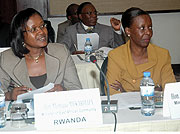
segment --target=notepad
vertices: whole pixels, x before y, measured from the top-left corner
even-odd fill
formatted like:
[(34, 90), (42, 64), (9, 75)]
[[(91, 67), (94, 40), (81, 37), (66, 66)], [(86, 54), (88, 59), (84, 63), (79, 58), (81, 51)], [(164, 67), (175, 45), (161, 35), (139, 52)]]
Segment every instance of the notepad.
[(77, 44), (78, 48), (77, 46), (78, 51), (84, 51), (84, 47), (86, 39), (86, 38), (90, 38), (90, 39), (92, 46), (93, 50), (97, 50), (98, 49), (99, 41), (99, 35), (96, 33), (89, 33), (87, 34), (77, 34)]

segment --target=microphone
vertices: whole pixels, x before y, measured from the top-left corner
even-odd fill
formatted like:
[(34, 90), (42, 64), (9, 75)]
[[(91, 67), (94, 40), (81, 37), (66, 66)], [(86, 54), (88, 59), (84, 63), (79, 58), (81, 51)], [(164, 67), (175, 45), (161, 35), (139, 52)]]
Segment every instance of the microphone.
[(103, 71), (102, 71), (97, 63), (97, 60), (95, 56), (93, 55), (90, 56), (90, 60), (93, 64), (94, 62), (96, 66), (100, 72), (103, 76), (106, 82), (107, 88), (107, 100), (102, 100), (101, 104), (102, 106), (102, 112), (105, 113), (116, 112), (117, 114), (118, 108), (117, 102), (119, 101), (115, 100), (110, 100), (109, 85), (108, 81)]

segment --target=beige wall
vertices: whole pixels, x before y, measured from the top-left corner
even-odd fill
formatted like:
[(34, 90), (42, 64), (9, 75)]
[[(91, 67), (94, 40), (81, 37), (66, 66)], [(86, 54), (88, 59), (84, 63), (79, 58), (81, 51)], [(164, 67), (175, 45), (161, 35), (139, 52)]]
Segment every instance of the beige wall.
[[(100, 13), (110, 13), (119, 12), (123, 12), (128, 8), (134, 6), (139, 7), (147, 11), (167, 10), (171, 10), (180, 9), (180, 0), (87, 0), (92, 3)], [(75, 3), (79, 4), (86, 1), (82, 0), (49, 0), (49, 13), (51, 16), (64, 15), (65, 15), (65, 11), (68, 5), (72, 4), (70, 3)]]

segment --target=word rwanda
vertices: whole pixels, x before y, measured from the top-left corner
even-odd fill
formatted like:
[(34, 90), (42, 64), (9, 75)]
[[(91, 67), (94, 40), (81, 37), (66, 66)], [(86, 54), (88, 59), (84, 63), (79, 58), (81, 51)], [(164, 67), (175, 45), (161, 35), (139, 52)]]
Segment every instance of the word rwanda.
[(86, 122), (86, 118), (84, 117), (74, 117), (76, 118), (71, 118), (56, 120), (54, 120), (54, 125), (68, 124), (77, 123)]

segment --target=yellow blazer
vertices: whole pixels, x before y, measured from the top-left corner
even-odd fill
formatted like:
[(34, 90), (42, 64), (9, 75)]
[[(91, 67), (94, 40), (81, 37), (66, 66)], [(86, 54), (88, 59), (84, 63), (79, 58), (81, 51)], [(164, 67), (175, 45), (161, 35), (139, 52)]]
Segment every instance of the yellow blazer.
[[(162, 85), (163, 89), (166, 83), (176, 82), (174, 75), (171, 65), (171, 58), (169, 53), (168, 50), (164, 49), (150, 43), (147, 49), (148, 53), (148, 62), (143, 64), (137, 65), (135, 65), (131, 55), (130, 48), (130, 41), (127, 42), (127, 43), (109, 52), (108, 56), (107, 77), (109, 84), (111, 84), (115, 82), (115, 80), (118, 80), (122, 85), (125, 90), (125, 91), (130, 92), (135, 91), (139, 91), (140, 81), (142, 80), (143, 76), (143, 72), (147, 71), (151, 72), (151, 76), (156, 86), (157, 84)], [(115, 90), (110, 87), (110, 92), (111, 96), (113, 94), (119, 93), (121, 92)]]

